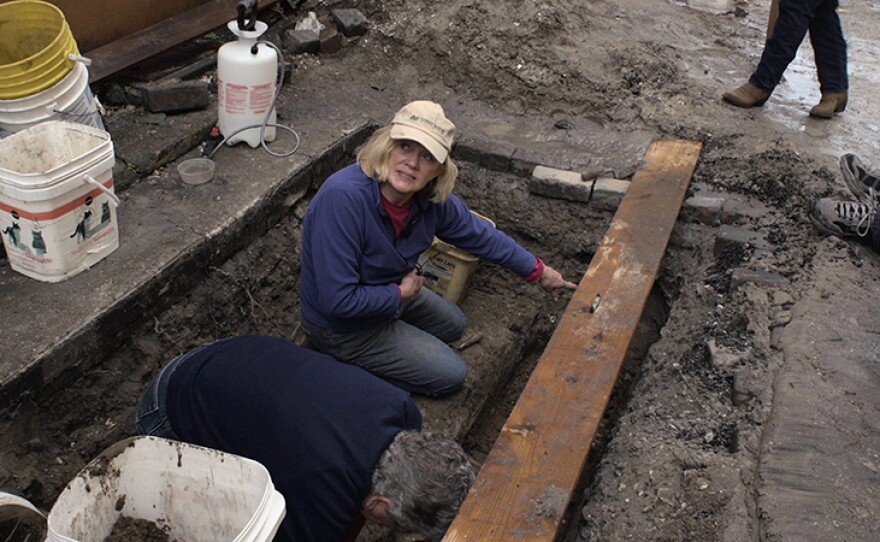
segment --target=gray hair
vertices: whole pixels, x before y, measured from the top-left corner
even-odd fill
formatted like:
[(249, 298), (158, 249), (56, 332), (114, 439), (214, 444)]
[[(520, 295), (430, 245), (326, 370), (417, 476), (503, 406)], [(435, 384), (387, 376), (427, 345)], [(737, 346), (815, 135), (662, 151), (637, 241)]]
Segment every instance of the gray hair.
[(389, 513), (397, 528), (405, 532), (420, 534), (431, 540), (439, 540), (443, 535), (459, 510), (476, 475), (476, 469), (463, 449), (455, 441), (427, 432), (407, 431), (399, 432), (381, 457), (374, 471), (372, 482), (372, 494), (386, 496), (391, 502)]

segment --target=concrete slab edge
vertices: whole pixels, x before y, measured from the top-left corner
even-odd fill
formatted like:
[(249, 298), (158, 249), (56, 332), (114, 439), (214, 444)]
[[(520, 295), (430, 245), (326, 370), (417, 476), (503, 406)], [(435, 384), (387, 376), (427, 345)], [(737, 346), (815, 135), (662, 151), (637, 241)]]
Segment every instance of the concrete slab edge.
[(189, 248), (148, 280), (137, 286), (79, 329), (60, 340), (53, 348), (38, 355), (30, 365), (0, 384), (0, 409), (5, 409), (14, 404), (21, 396), (68, 381), (84, 373), (103, 357), (103, 353), (118, 346), (125, 340), (124, 331), (133, 323), (167, 308), (169, 301), (191, 288), (204, 277), (210, 268), (218, 265), (261, 235), (280, 220), (288, 208), (285, 203), (290, 195), (307, 190), (310, 186), (317, 185), (355, 151), (377, 127), (368, 123), (359, 127), (338, 141), (304, 166), (293, 172), (288, 180), (244, 212), (225, 228), (205, 238), (198, 244)]

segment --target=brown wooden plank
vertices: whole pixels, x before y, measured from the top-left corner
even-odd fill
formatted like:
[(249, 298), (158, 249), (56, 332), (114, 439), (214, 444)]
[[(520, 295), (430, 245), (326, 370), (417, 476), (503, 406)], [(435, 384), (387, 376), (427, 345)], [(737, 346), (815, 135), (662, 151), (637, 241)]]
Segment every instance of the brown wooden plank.
[[(216, 29), (236, 18), (236, 7), (239, 0), (214, 0), (182, 12), (166, 20), (85, 53), (85, 56), (92, 60), (92, 64), (89, 68), (91, 83), (101, 80), (145, 59)], [(258, 4), (261, 9), (275, 4), (279, 0), (264, 0)]]
[(636, 173), (613, 221), (556, 330), (484, 464), (460, 512), (447, 533), (444, 541), (551, 541), (556, 538), (569, 502), (582, 474), (594, 438), (661, 263), (701, 150), (700, 142), (673, 140), (653, 141), (646, 154), (647, 166)]

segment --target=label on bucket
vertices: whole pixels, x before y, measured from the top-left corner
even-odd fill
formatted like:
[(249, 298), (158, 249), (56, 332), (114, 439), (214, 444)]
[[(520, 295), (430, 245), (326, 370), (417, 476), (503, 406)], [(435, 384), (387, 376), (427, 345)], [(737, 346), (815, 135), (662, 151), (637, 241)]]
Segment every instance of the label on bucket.
[(29, 277), (49, 282), (57, 282), (82, 271), (93, 265), (118, 247), (118, 231), (115, 210), (109, 196), (99, 189), (94, 189), (50, 211), (39, 212), (29, 211), (23, 207), (14, 207), (6, 201), (0, 201), (0, 230), (9, 261), (13, 269)]
[(472, 275), (478, 264), (478, 260), (463, 252), (460, 254), (473, 258), (469, 260), (460, 259), (451, 254), (443, 252), (433, 246), (420, 256), (421, 273), (425, 280), (425, 285), (433, 291), (453, 303), (458, 303), (464, 299)]

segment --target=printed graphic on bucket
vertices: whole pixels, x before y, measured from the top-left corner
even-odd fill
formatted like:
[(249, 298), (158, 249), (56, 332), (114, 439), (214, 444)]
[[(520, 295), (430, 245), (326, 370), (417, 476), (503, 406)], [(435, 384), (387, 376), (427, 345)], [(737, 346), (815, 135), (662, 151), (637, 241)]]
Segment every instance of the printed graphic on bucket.
[[(32, 278), (49, 282), (59, 281), (88, 268), (118, 247), (118, 234), (116, 225), (114, 205), (110, 197), (98, 188), (53, 210), (37, 213), (14, 208), (0, 200), (1, 217), (0, 224), (8, 259), (13, 269)], [(112, 180), (105, 186), (112, 187)]]
[[(479, 259), (471, 254), (454, 246), (435, 238), (431, 246), (419, 257), (419, 267), (424, 278), (426, 287), (453, 303), (460, 304), (464, 299), (473, 274), (479, 263)], [(473, 215), (487, 222), (493, 229), (496, 225), (493, 220), (471, 209)]]

